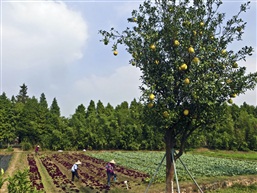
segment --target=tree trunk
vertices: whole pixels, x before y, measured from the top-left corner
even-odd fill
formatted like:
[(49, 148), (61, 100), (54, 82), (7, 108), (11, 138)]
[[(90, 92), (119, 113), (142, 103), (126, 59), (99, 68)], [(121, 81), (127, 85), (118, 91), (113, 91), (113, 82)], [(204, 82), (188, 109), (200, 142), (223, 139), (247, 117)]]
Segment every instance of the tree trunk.
[(166, 193), (172, 193), (172, 185), (174, 177), (174, 167), (171, 155), (171, 149), (174, 148), (174, 141), (172, 141), (172, 130), (170, 129), (169, 128), (166, 132), (165, 140), (166, 144)]

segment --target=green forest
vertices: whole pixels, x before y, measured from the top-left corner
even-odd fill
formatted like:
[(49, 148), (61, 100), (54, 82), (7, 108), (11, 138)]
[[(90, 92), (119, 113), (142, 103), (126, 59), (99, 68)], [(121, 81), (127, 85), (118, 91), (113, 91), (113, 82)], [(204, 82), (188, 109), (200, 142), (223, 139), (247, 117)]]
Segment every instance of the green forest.
[[(115, 107), (108, 103), (105, 107), (100, 100), (96, 102), (91, 100), (87, 108), (82, 103), (76, 108), (75, 113), (68, 118), (61, 116), (60, 110), (57, 99), (55, 97), (49, 107), (44, 93), (42, 93), (39, 99), (27, 95), (28, 88), (24, 83), (20, 88), (19, 95), (8, 98), (4, 92), (0, 96), (0, 147), (14, 144), (32, 148), (38, 144), (44, 149), (55, 150), (80, 150), (84, 149), (93, 150), (161, 150), (165, 150), (164, 134), (157, 125), (153, 123), (154, 119), (149, 112), (149, 108), (154, 108), (135, 99), (129, 103), (125, 101)], [(240, 106), (224, 103), (224, 107), (222, 119), (218, 119), (215, 124), (207, 125), (203, 128), (192, 134), (186, 144), (187, 149), (193, 148), (206, 147), (212, 149), (238, 150), (242, 151), (257, 150), (257, 107), (245, 103)]]

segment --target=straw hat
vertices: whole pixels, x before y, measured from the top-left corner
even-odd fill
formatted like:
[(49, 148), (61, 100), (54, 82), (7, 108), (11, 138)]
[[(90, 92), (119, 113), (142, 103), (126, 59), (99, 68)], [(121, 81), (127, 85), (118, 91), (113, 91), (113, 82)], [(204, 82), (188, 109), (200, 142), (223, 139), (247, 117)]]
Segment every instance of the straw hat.
[(114, 160), (112, 160), (108, 163), (116, 164)]
[(77, 165), (82, 163), (78, 160), (75, 164), (77, 164)]

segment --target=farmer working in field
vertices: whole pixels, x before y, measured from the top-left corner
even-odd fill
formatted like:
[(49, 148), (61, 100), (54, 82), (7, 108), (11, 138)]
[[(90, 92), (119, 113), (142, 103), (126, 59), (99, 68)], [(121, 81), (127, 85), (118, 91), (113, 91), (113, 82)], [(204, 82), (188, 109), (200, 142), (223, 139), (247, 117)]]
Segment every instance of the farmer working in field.
[(35, 149), (35, 153), (37, 156), (39, 149), (39, 147), (41, 146), (37, 145)]
[(112, 175), (114, 177), (114, 181), (116, 181), (116, 177), (117, 177), (114, 171), (115, 162), (116, 161), (112, 160), (108, 163), (107, 163), (106, 167), (107, 175), (107, 185), (110, 186), (110, 182)]
[(72, 167), (71, 169), (72, 175), (72, 181), (74, 181), (74, 176), (76, 176), (79, 180), (78, 170), (77, 172), (78, 168), (78, 164), (79, 165), (82, 163), (78, 160)]

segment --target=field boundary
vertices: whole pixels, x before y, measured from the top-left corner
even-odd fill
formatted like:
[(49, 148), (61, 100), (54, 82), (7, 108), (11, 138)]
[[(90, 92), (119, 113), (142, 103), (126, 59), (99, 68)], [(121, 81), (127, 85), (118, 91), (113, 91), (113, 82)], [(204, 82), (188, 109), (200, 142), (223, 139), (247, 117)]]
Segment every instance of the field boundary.
[[(253, 176), (247, 176), (241, 177), (243, 176), (232, 177), (230, 178), (226, 177), (226, 178), (210, 182), (206, 182), (198, 183), (198, 184), (201, 188), (203, 192), (212, 191), (220, 189), (224, 189), (232, 187), (234, 185), (239, 184), (245, 186), (254, 185), (252, 184), (257, 184), (257, 180), (256, 176), (252, 175)], [(183, 193), (192, 193), (199, 192), (197, 187), (196, 185), (192, 183), (190, 183), (186, 184), (180, 185), (180, 192)], [(174, 190), (174, 193), (177, 193), (177, 190)]]
[[(4, 174), (4, 179), (7, 179), (8, 177), (13, 175), (17, 170), (17, 165), (19, 161), (22, 154), (21, 152), (17, 151), (12, 153), (12, 157), (10, 161), (7, 169)], [(5, 193), (8, 192), (7, 185), (8, 187), (8, 183), (9, 182), (5, 181), (0, 191), (1, 193)]]

